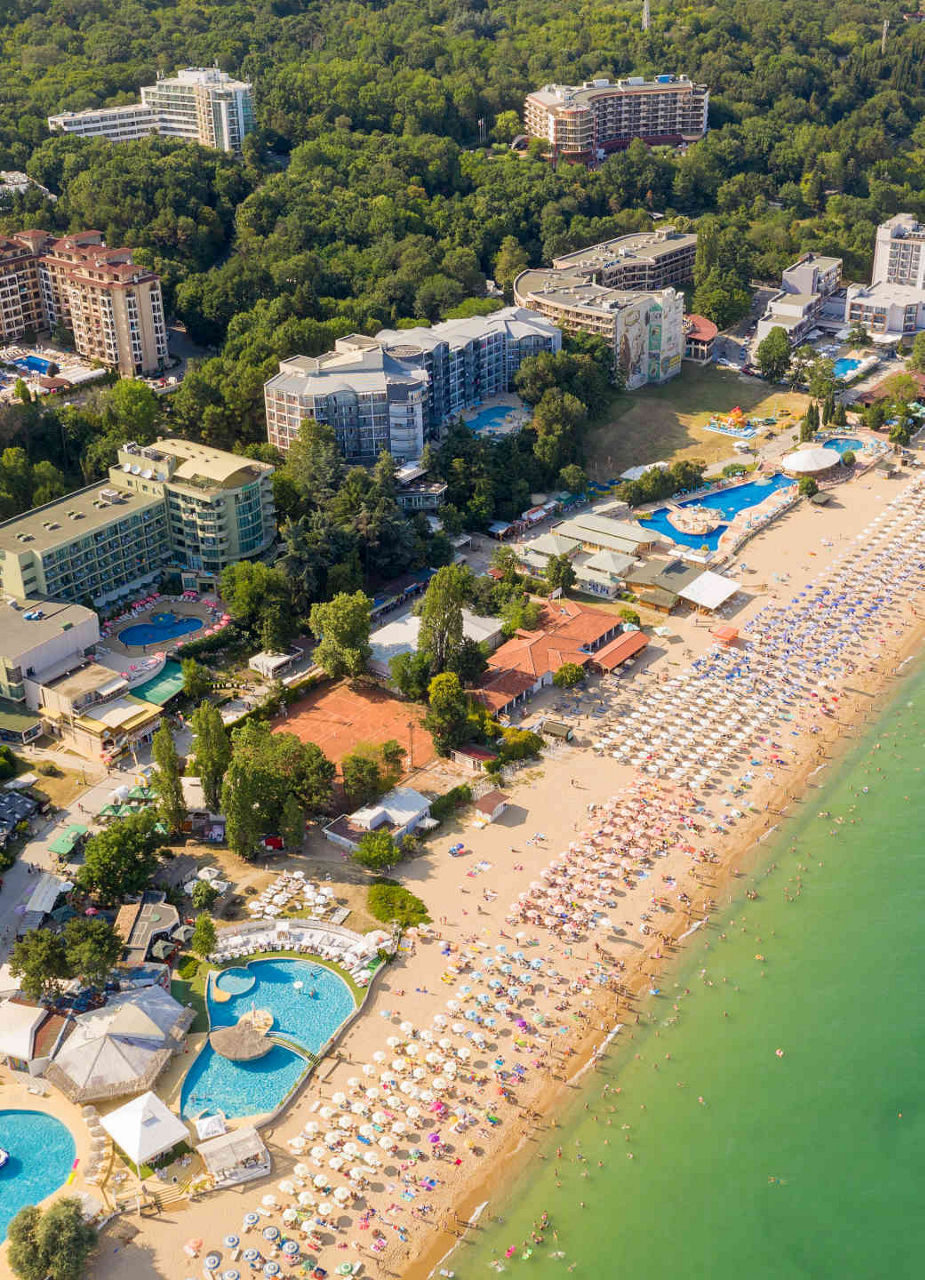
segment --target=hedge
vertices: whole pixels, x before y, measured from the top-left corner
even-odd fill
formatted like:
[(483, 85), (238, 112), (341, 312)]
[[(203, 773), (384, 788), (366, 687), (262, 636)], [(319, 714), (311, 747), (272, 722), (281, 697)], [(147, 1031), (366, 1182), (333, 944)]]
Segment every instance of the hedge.
[(463, 805), (472, 802), (472, 789), (466, 784), (461, 784), (431, 802), (430, 811), (431, 817), (438, 821), (442, 821)]

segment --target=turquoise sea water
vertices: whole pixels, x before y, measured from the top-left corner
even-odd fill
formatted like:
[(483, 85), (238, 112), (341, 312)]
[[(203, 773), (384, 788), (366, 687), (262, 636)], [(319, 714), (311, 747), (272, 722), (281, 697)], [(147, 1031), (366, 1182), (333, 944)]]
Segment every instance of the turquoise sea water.
[[(549, 1278), (567, 1275), (643, 1277), (647, 1280), (859, 1280), (920, 1275), (925, 1247), (925, 1106), (922, 1083), (925, 1007), (921, 977), (925, 932), (925, 790), (925, 669), (898, 679), (890, 705), (819, 788), (759, 851), (735, 892), (754, 886), (758, 901), (736, 900), (691, 940), (689, 951), (649, 1006), (649, 1024), (625, 1028), (598, 1069), (586, 1075), (558, 1129), (539, 1138), (528, 1172), (504, 1202), (493, 1201), (478, 1229), (447, 1263), (461, 1280), (490, 1275), (498, 1259), (507, 1274)], [(531, 1241), (532, 1224), (545, 1209), (551, 1217), (542, 1244)]]

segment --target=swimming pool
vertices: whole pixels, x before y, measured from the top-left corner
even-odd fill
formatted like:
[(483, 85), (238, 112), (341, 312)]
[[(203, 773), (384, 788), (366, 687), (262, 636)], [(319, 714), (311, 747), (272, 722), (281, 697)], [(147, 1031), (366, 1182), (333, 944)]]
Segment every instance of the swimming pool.
[(482, 408), (471, 418), (467, 420), (466, 424), (476, 435), (502, 427), (508, 415), (515, 411), (514, 406), (499, 405)]
[(822, 447), (835, 450), (841, 455), (847, 452), (856, 452), (864, 448), (864, 441), (856, 438), (844, 437), (835, 437), (828, 440), (824, 441)]
[(117, 634), (117, 638), (127, 646), (143, 646), (158, 645), (202, 629), (204, 623), (200, 619), (185, 615), (179, 616), (173, 613), (168, 612), (155, 614), (146, 622), (128, 626)]
[(792, 485), (794, 481), (779, 473), (764, 480), (751, 482), (699, 498), (678, 502), (681, 507), (705, 506), (722, 512), (725, 523), (721, 523), (711, 534), (687, 534), (675, 529), (668, 519), (668, 508), (659, 508), (653, 512), (651, 518), (642, 522), (642, 528), (655, 530), (674, 543), (699, 548), (705, 545), (714, 551), (729, 523), (739, 513), (762, 502), (775, 491)]
[(235, 1025), (242, 1014), (254, 1008), (270, 1010), (274, 1018), (271, 1036), (283, 1036), (294, 1048), (276, 1044), (265, 1057), (249, 1062), (233, 1062), (218, 1055), (207, 1043), (186, 1075), (181, 1096), (181, 1116), (192, 1119), (206, 1109), (219, 1109), (231, 1118), (268, 1113), (276, 1108), (306, 1069), (306, 1059), (298, 1049), (317, 1054), (357, 1006), (348, 985), (333, 971), (301, 959), (267, 959), (234, 969), (231, 983), (221, 983), (221, 989), (243, 986), (243, 972), (256, 979), (252, 986), (221, 1003), (214, 999), (210, 984), (207, 1001), (212, 1028)]
[(10, 1221), (24, 1206), (36, 1204), (54, 1191), (65, 1182), (73, 1166), (76, 1152), (74, 1140), (66, 1126), (52, 1117), (37, 1111), (0, 1110), (0, 1143), (10, 1156), (8, 1163), (0, 1171), (0, 1243), (5, 1239)]
[(51, 361), (33, 355), (29, 355), (18, 359), (14, 363), (20, 367), (29, 371), (39, 373), (45, 375), (51, 366)]
[(847, 380), (854, 374), (861, 364), (861, 359), (845, 357), (839, 359), (834, 362), (834, 376), (841, 380)]

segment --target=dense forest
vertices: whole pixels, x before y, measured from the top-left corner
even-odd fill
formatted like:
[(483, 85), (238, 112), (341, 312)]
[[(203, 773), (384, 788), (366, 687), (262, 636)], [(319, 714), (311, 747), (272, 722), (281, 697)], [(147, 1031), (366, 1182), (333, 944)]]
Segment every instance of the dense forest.
[[(925, 217), (925, 29), (882, 0), (724, 0), (671, 7), (654, 0), (650, 31), (641, 31), (641, 4), (562, 0), (554, 8), (537, 0), (233, 0), (229, 2), (128, 0), (1, 0), (0, 168), (23, 168), (60, 198), (51, 204), (35, 189), (0, 209), (0, 230), (32, 225), (64, 230), (95, 226), (162, 272), (168, 306), (215, 355), (198, 366), (171, 400), (171, 427), (229, 448), (263, 440), (262, 384), (282, 355), (323, 352), (339, 334), (466, 312), (490, 276), (507, 286), (518, 267), (626, 230), (647, 226), (654, 211), (696, 228), (700, 234), (693, 305), (724, 325), (743, 313), (753, 279), (773, 280), (798, 251), (812, 248), (841, 255), (849, 277), (866, 278), (877, 222), (903, 208)], [(524, 153), (511, 152), (526, 91), (547, 81), (681, 71), (711, 87), (710, 133), (685, 153), (636, 143), (594, 169), (550, 162), (537, 144)], [(160, 71), (213, 62), (254, 82), (258, 127), (240, 159), (157, 138), (123, 145), (47, 135), (48, 113), (130, 101)], [(557, 447), (530, 449), (528, 438), (516, 487), (504, 479), (510, 462), (460, 440), (467, 478), (453, 493), (465, 517), (510, 513), (512, 502), (581, 457)], [(96, 425), (67, 425), (49, 459), (66, 470), (68, 442), (93, 438), (101, 465), (124, 406), (95, 405)], [(455, 461), (443, 449), (438, 463), (451, 475)], [(881, 43), (883, 19), (891, 19), (885, 52)]]

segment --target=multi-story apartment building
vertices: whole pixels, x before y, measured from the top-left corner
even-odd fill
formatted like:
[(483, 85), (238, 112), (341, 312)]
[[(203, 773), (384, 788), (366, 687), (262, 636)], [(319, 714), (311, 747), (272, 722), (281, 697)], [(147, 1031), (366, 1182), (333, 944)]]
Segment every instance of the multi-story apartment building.
[(657, 290), (682, 284), (692, 279), (697, 243), (696, 233), (683, 233), (669, 226), (654, 230), (625, 235), (553, 259), (553, 267), (558, 270), (578, 270), (590, 273), (595, 282), (611, 288), (630, 290)]
[(87, 231), (57, 239), (43, 231), (25, 231), (0, 239), (0, 337), (11, 341), (21, 337), (29, 331), (52, 330), (60, 326), (72, 331), (77, 352), (90, 359), (96, 359), (127, 376), (150, 373), (164, 367), (168, 357), (167, 330), (159, 277), (148, 268), (135, 264), (129, 249), (107, 249), (99, 231)]
[(84, 664), (100, 638), (99, 617), (92, 611), (77, 604), (44, 600), (38, 603), (8, 597), (0, 606), (3, 611), (0, 632), (0, 698), (28, 704), (33, 711), (39, 707), (38, 687)]
[(85, 137), (104, 137), (115, 142), (135, 140), (155, 133), (230, 152), (240, 152), (244, 138), (255, 126), (251, 83), (234, 79), (216, 68), (188, 68), (179, 70), (175, 76), (159, 78), (155, 85), (141, 87), (141, 102), (125, 106), (59, 114), (48, 118), (49, 129)]
[(757, 324), (754, 345), (759, 344), (776, 326), (784, 329), (793, 345), (799, 344), (813, 329), (824, 314), (833, 320), (841, 320), (844, 312), (844, 294), (839, 292), (843, 262), (840, 258), (808, 253), (782, 272), (781, 290), (768, 300), (765, 311)]
[(678, 144), (703, 137), (707, 130), (709, 91), (706, 85), (693, 83), (687, 76), (660, 75), (651, 80), (640, 77), (630, 77), (613, 82), (605, 78), (594, 79), (579, 86), (549, 84), (527, 96), (525, 104), (525, 128), (529, 135), (549, 141), (556, 155), (578, 160), (596, 159), (607, 152), (624, 148), (637, 137), (651, 144)]
[(541, 269), (524, 271), (514, 282), (515, 299), (521, 305), (536, 310), (564, 330), (591, 333), (602, 337), (613, 349), (615, 363), (625, 377), (627, 389), (633, 390), (647, 383), (663, 382), (679, 373), (684, 352), (683, 295), (671, 287), (658, 291), (630, 291), (611, 288), (595, 283), (593, 271)]
[(353, 462), (372, 462), (384, 448), (401, 462), (419, 457), (425, 439), (435, 436), (442, 425), (479, 401), (508, 390), (523, 359), (544, 350), (559, 351), (562, 337), (558, 329), (532, 312), (507, 307), (491, 315), (407, 330), (382, 330), (373, 338), (353, 334), (336, 342), (335, 351), (317, 358), (295, 357), (280, 363), (280, 372), (264, 386), (269, 440), (278, 448), (287, 450), (305, 417), (329, 422), (346, 457)]
[(161, 439), (148, 447), (129, 442), (118, 451), (116, 466), (110, 472), (111, 481), (121, 489), (138, 495), (156, 494), (166, 504), (167, 536), (173, 562), (183, 567), (216, 576), (228, 565), (257, 556), (267, 549), (277, 535), (271, 465), (183, 439)]
[(877, 228), (872, 275), (872, 282), (906, 286), (925, 292), (925, 227), (912, 213), (899, 213)]
[(16, 598), (47, 597), (101, 605), (155, 582), (167, 567), (202, 573), (211, 584), (226, 565), (260, 554), (274, 541), (276, 526), (269, 465), (182, 440), (159, 440), (153, 446), (124, 445), (106, 483), (93, 485), (0, 524), (0, 589)]
[(353, 463), (371, 463), (386, 449), (400, 462), (419, 456), (424, 442), (424, 409), (428, 383), (427, 374), (421, 370), (409, 371), (384, 351), (374, 339), (353, 335), (335, 342), (335, 350), (318, 357), (297, 356), (280, 362), (280, 372), (265, 384), (265, 402), (269, 442), (285, 452), (296, 437), (303, 419), (314, 419), (329, 425), (344, 456)]

